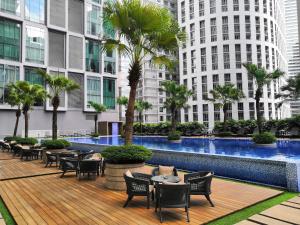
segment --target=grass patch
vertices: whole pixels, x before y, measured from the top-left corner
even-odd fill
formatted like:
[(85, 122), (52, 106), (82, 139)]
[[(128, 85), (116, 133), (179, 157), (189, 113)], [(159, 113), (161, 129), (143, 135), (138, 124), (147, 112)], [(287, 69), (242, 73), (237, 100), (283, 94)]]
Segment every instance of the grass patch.
[(16, 225), (15, 221), (14, 220), (9, 212), (1, 198), (0, 199), (0, 212), (6, 223), (6, 225)]
[(270, 199), (254, 205), (242, 210), (219, 219), (212, 222), (208, 223), (208, 225), (223, 225), (234, 224), (246, 219), (253, 215), (254, 215), (263, 211), (273, 206), (277, 205), (294, 197), (299, 195), (299, 193), (298, 193), (285, 192), (280, 195)]

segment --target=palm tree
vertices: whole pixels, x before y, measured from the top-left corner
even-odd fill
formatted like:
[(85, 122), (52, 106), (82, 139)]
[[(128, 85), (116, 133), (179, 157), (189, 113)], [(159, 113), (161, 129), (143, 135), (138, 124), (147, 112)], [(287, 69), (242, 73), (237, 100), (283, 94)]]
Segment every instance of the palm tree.
[(227, 115), (228, 105), (234, 103), (238, 101), (245, 96), (244, 95), (244, 94), (240, 89), (236, 88), (235, 87), (233, 84), (226, 84), (223, 86), (217, 86), (212, 90), (210, 90), (210, 94), (212, 95), (212, 98), (208, 98), (208, 100), (216, 104), (223, 110), (224, 118), (223, 122), (224, 126), (224, 131), (228, 130), (227, 129)]
[(106, 109), (107, 109), (105, 105), (101, 104), (91, 101), (89, 101), (88, 104), (94, 109), (96, 113), (94, 117), (95, 127), (95, 136), (98, 132), (97, 126), (98, 118), (98, 114), (102, 114), (101, 113), (106, 111)]
[(177, 111), (183, 108), (188, 106), (186, 104), (188, 100), (193, 94), (193, 90), (188, 90), (186, 86), (177, 84), (175, 81), (164, 81), (162, 84), (162, 89), (167, 95), (166, 99), (164, 103), (164, 107), (169, 110), (170, 110), (171, 114), (171, 132), (175, 132), (176, 130), (176, 117)]
[(46, 90), (41, 85), (35, 84), (30, 84), (29, 82), (25, 81), (18, 81), (14, 84), (16, 89), (20, 92), (22, 108), (22, 112), (24, 116), (25, 122), (25, 137), (28, 137), (29, 124), (29, 120), (28, 113), (36, 103), (43, 101), (48, 97)]
[(283, 102), (282, 100), (278, 105), (279, 108), (283, 103), (284, 101), (291, 100), (298, 100), (296, 99), (300, 98), (300, 72), (296, 77), (290, 78), (287, 80), (287, 84), (282, 86), (280, 89), (282, 93), (277, 94), (276, 97), (277, 98), (283, 98)]
[(117, 49), (119, 53), (129, 58), (129, 73), (128, 77), (130, 89), (129, 99), (126, 113), (125, 136), (125, 144), (131, 144), (132, 142), (134, 115), (134, 110), (137, 85), (142, 73), (143, 64), (147, 61), (150, 63), (158, 65), (164, 65), (168, 67), (172, 66), (172, 61), (163, 52), (169, 52), (174, 53), (178, 47), (178, 42), (185, 39), (185, 35), (181, 30), (176, 20), (172, 16), (168, 10), (153, 4), (144, 4), (139, 0), (126, 0), (122, 1), (106, 1), (103, 11), (104, 21), (111, 25), (118, 35), (117, 39), (112, 39), (108, 37), (104, 37), (102, 41), (103, 51), (110, 51)]
[(39, 69), (38, 68), (37, 73), (43, 77), (50, 90), (48, 94), (51, 99), (51, 103), (53, 108), (52, 121), (52, 138), (53, 140), (57, 139), (58, 128), (57, 127), (57, 111), (60, 104), (60, 97), (63, 93), (72, 91), (73, 90), (79, 88), (78, 84), (72, 80), (60, 75), (52, 75), (48, 74), (45, 70)]
[(128, 98), (124, 96), (121, 96), (117, 98), (117, 104), (122, 105), (126, 107), (127, 107), (128, 103)]
[(17, 134), (18, 126), (19, 122), (19, 118), (20, 118), (22, 112), (21, 111), (21, 106), (22, 106), (21, 102), (21, 98), (22, 96), (20, 95), (21, 93), (19, 89), (12, 83), (11, 83), (7, 85), (7, 86), (8, 95), (6, 99), (6, 103), (7, 103), (13, 107), (17, 106), (16, 114), (16, 118), (14, 130), (13, 134), (14, 138)]
[(139, 101), (136, 101), (135, 106), (135, 110), (137, 111), (139, 115), (140, 131), (142, 134), (142, 127), (143, 117), (142, 115), (143, 111), (144, 111), (148, 110), (152, 108), (152, 104), (146, 101), (141, 100), (137, 100)]
[(255, 97), (256, 107), (257, 124), (258, 124), (259, 133), (262, 133), (262, 118), (260, 108), (260, 100), (263, 95), (263, 87), (268, 84), (273, 80), (275, 80), (284, 75), (284, 71), (283, 73), (280, 69), (277, 69), (271, 72), (267, 72), (264, 68), (258, 67), (257, 65), (249, 63), (244, 63), (243, 65), (246, 69), (248, 72), (248, 74), (254, 78), (256, 85)]

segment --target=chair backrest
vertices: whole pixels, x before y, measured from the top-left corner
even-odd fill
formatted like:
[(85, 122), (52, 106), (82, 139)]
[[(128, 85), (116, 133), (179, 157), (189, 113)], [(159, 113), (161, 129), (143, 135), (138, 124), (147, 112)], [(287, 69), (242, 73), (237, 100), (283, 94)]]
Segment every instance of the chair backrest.
[(79, 160), (79, 165), (80, 171), (89, 172), (93, 172), (97, 171), (99, 163), (99, 162), (95, 160), (81, 160), (80, 162)]
[(127, 176), (126, 174), (123, 174), (127, 189), (127, 194), (135, 194), (140, 193), (138, 194), (144, 193), (148, 193), (149, 189), (150, 182), (146, 180), (141, 180), (137, 178)]
[[(159, 167), (155, 167), (152, 171), (152, 176), (158, 176), (159, 174)], [(176, 176), (178, 176), (178, 173), (176, 168), (174, 167), (173, 171), (173, 175)]]
[(191, 186), (191, 192), (197, 192), (206, 193), (210, 193), (211, 191), (211, 184), (214, 174), (213, 172), (209, 172), (203, 171), (204, 172), (199, 172), (185, 175), (184, 178), (185, 183), (190, 184)]
[(13, 146), (13, 151), (16, 152), (21, 152), (22, 150), (22, 146), (18, 144)]
[(187, 180), (198, 178), (204, 177), (211, 174), (213, 175), (214, 173), (211, 171), (201, 171), (192, 173), (184, 174), (184, 182), (186, 183), (189, 181)]
[(79, 160), (83, 160), (86, 156), (93, 154), (94, 154), (94, 150), (89, 150), (91, 151), (85, 152), (78, 154), (78, 158)]
[(189, 188), (189, 184), (158, 184), (157, 187), (157, 192), (159, 203), (162, 206), (176, 207), (176, 206), (180, 207), (183, 205), (187, 205), (188, 203)]

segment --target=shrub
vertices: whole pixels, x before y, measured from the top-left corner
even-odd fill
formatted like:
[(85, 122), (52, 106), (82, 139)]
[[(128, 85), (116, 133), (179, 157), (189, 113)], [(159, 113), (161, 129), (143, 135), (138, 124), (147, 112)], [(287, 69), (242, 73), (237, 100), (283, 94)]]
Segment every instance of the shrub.
[(36, 138), (32, 138), (28, 137), (29, 138), (19, 138), (16, 140), (18, 144), (27, 145), (34, 145), (38, 143), (38, 140)]
[(125, 145), (123, 146), (112, 146), (107, 148), (103, 151), (101, 153), (104, 158), (110, 163), (117, 164), (123, 164), (140, 163), (144, 162), (152, 157), (152, 151), (142, 146), (134, 145)]
[(46, 147), (48, 149), (61, 149), (71, 146), (71, 143), (63, 139), (59, 139), (55, 140), (43, 140), (42, 142), (42, 146)]
[(22, 139), (22, 137), (16, 136), (6, 136), (8, 137), (4, 137), (4, 141), (11, 142), (12, 141), (16, 141), (20, 139)]
[(95, 137), (95, 138), (100, 136), (100, 134), (98, 133), (93, 133), (92, 132), (91, 137)]
[(264, 132), (260, 134), (254, 134), (253, 137), (253, 141), (257, 144), (271, 144), (275, 142), (276, 140), (276, 138), (272, 133), (268, 132)]
[(217, 134), (216, 135), (216, 136), (221, 137), (230, 137), (235, 136), (235, 134), (231, 132), (227, 131), (228, 132), (221, 132)]
[(173, 140), (180, 140), (181, 136), (181, 132), (177, 131), (173, 131), (172, 133), (171, 131), (168, 135), (168, 140), (172, 141)]

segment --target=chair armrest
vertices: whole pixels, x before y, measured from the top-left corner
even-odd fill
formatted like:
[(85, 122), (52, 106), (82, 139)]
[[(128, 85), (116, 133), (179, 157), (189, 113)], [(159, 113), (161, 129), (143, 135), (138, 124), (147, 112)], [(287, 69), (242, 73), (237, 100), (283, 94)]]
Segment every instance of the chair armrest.
[(139, 173), (135, 172), (137, 173), (132, 173), (133, 177), (136, 178), (146, 180), (150, 182), (152, 177), (153, 176), (149, 174)]

